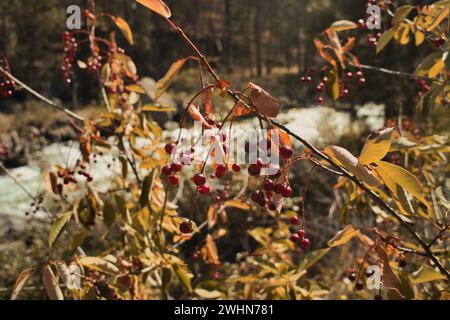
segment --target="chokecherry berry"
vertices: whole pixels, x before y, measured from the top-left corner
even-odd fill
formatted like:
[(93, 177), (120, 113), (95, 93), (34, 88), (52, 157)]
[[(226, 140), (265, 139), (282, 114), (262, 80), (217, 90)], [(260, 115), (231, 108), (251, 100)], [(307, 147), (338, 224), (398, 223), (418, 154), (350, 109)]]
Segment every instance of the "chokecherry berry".
[(199, 187), (200, 194), (201, 193), (205, 195), (209, 195), (211, 191), (211, 187), (209, 185), (205, 184), (200, 186)]
[(299, 239), (304, 239), (306, 236), (306, 231), (304, 229), (300, 229), (297, 231), (297, 235), (301, 238)]
[(282, 145), (281, 147), (280, 145), (279, 151), (282, 158), (286, 160), (291, 158), (293, 154), (293, 152), (292, 148), (286, 145)]
[(248, 173), (252, 176), (258, 176), (261, 172), (261, 168), (256, 164), (251, 164), (248, 168)]
[(167, 154), (172, 154), (172, 152), (173, 152), (175, 148), (175, 144), (173, 143), (169, 143), (165, 145), (165, 150)]
[(173, 170), (171, 166), (169, 165), (165, 165), (162, 169), (162, 173), (167, 176), (170, 176), (171, 175)]
[(290, 238), (291, 242), (296, 243), (298, 243), (300, 239), (297, 234), (292, 234)]
[(185, 222), (187, 221), (183, 222), (182, 222), (179, 227), (179, 231), (184, 234), (188, 234), (192, 233), (193, 229), (192, 223), (191, 221)]
[(266, 179), (265, 181), (264, 179), (263, 185), (263, 189), (270, 192), (273, 191), (275, 186), (272, 180), (268, 179)]
[(239, 165), (240, 164), (233, 164), (232, 166), (232, 170), (235, 172), (240, 172), (241, 168)]
[(216, 169), (216, 173), (217, 175), (222, 174), (222, 175), (226, 173), (227, 171), (227, 166), (224, 164), (219, 164)]
[(301, 240), (301, 244), (304, 249), (308, 249), (310, 246), (310, 240), (308, 238), (304, 238)]
[(293, 191), (292, 188), (288, 185), (284, 187), (281, 193), (281, 195), (285, 198), (289, 198), (292, 194)]
[(299, 220), (298, 216), (294, 216), (290, 218), (290, 224), (294, 226), (297, 225), (298, 225), (299, 221)]
[(206, 179), (204, 175), (200, 173), (198, 173), (194, 175), (193, 180), (194, 184), (196, 184), (198, 186), (204, 185), (206, 183)]
[(172, 163), (171, 168), (174, 172), (178, 172), (182, 170), (183, 166), (183, 164), (177, 161), (176, 161)]
[(171, 186), (177, 186), (179, 183), (179, 177), (175, 175), (171, 175), (168, 177), (168, 181)]

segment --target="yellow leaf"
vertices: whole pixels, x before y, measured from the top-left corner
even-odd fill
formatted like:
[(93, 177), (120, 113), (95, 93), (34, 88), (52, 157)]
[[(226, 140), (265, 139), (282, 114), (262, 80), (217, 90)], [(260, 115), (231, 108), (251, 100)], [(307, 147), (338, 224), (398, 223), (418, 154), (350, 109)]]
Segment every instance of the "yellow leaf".
[(378, 136), (373, 138), (369, 138), (369, 139), (364, 146), (360, 156), (360, 161), (363, 165), (367, 165), (371, 163), (375, 162), (384, 158), (389, 151), (392, 143), (391, 139), (394, 131), (392, 127), (379, 132)]
[(46, 290), (47, 294), (51, 301), (52, 300), (64, 300), (63, 294), (59, 286), (58, 281), (51, 268), (50, 265), (46, 265), (43, 270), (42, 277), (43, 283)]
[(188, 293), (192, 293), (193, 292), (191, 283), (191, 279), (192, 275), (188, 273), (185, 267), (181, 266), (178, 264), (173, 264), (172, 267), (175, 273), (181, 282), (188, 292)]
[(129, 25), (123, 18), (119, 17), (114, 17), (113, 20), (116, 25), (121, 31), (129, 43), (132, 45), (134, 44), (133, 35), (133, 34)]
[(171, 12), (169, 8), (163, 1), (159, 0), (135, 0), (139, 3), (143, 5), (153, 11), (163, 16), (163, 17), (170, 18), (171, 16)]
[(101, 272), (114, 275), (114, 274), (118, 274), (120, 270), (112, 263), (108, 261), (98, 257), (84, 257), (79, 260), (80, 264), (90, 269), (97, 270)]
[(152, 169), (156, 166), (161, 164), (163, 162), (159, 159), (151, 158), (147, 158), (141, 162), (140, 167), (142, 169)]
[(439, 13), (436, 17), (435, 19), (429, 27), (428, 25), (427, 31), (431, 31), (435, 29), (444, 19), (448, 17), (449, 13), (449, 8), (450, 8), (447, 4)]
[(438, 60), (437, 60), (433, 67), (428, 71), (428, 76), (431, 78), (435, 78), (442, 70), (445, 66), (445, 62), (441, 59), (440, 59)]
[(330, 240), (327, 243), (329, 247), (334, 247), (342, 245), (346, 243), (359, 234), (360, 231), (357, 229), (353, 229), (355, 228), (351, 225), (347, 225), (344, 229), (340, 231)]
[(176, 76), (183, 66), (186, 61), (186, 59), (181, 59), (172, 64), (165, 76), (157, 82), (157, 88), (154, 99), (156, 101), (160, 98), (173, 82)]
[(194, 290), (195, 294), (202, 298), (207, 299), (217, 299), (221, 297), (222, 297), (223, 294), (220, 291), (216, 290), (210, 291), (203, 289), (199, 288)]
[(137, 93), (141, 94), (145, 94), (146, 92), (141, 86), (137, 85), (128, 85), (127, 87), (126, 85), (126, 90)]
[(48, 241), (49, 247), (51, 247), (60, 235), (63, 230), (69, 221), (72, 215), (73, 214), (69, 212), (58, 218), (52, 226), (50, 230)]
[(387, 162), (381, 161), (377, 161), (375, 165), (379, 166), (375, 169), (380, 173), (388, 188), (397, 196), (397, 189), (395, 185), (392, 185), (392, 183), (398, 184), (413, 196), (426, 205), (429, 206), (429, 205), (424, 196), (424, 192), (417, 178), (412, 174), (405, 169), (396, 165)]
[(21, 291), (28, 281), (31, 276), (35, 270), (36, 269), (31, 268), (30, 268), (23, 270), (17, 278), (10, 298), (11, 300), (15, 300), (18, 296)]
[(381, 183), (367, 168), (362, 165), (360, 161), (344, 148), (336, 146), (331, 146), (326, 148), (323, 152), (332, 158), (339, 165), (343, 166), (343, 167), (365, 183), (370, 186), (379, 186)]
[(418, 46), (422, 44), (425, 39), (425, 34), (422, 32), (418, 30), (415, 33), (415, 45)]
[(177, 109), (172, 107), (160, 107), (149, 104), (142, 106), (142, 111), (155, 112), (173, 112), (177, 111)]
[(328, 86), (330, 93), (330, 94), (333, 99), (334, 100), (338, 100), (340, 94), (339, 77), (336, 71), (337, 70), (331, 69), (333, 70), (330, 70), (328, 78), (329, 78)]
[(334, 22), (331, 26), (331, 28), (338, 32), (341, 31), (357, 29), (358, 27), (358, 25), (352, 21), (346, 20), (341, 20)]
[(250, 205), (246, 204), (239, 200), (230, 200), (223, 203), (227, 206), (232, 207), (244, 210), (250, 210)]

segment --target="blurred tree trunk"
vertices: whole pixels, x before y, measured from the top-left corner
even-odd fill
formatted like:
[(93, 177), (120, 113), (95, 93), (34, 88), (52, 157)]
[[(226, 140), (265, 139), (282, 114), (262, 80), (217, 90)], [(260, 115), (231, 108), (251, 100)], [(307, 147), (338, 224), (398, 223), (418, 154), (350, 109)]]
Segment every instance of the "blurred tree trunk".
[(225, 12), (226, 40), (225, 48), (226, 60), (227, 73), (231, 73), (232, 71), (232, 56), (233, 52), (232, 43), (232, 33), (233, 35), (232, 26), (232, 19), (231, 0), (225, 0)]
[(261, 0), (256, 0), (256, 4), (255, 8), (256, 12), (254, 21), (255, 25), (254, 26), (255, 40), (256, 62), (257, 72), (257, 76), (260, 77), (262, 76), (262, 38), (261, 40), (262, 34), (261, 27), (262, 9)]

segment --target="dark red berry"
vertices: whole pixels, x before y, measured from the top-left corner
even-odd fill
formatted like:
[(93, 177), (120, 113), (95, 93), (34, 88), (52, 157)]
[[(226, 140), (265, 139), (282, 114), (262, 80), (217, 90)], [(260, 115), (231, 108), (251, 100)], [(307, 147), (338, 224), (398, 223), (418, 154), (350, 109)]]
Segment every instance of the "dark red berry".
[(285, 198), (289, 198), (292, 194), (293, 191), (292, 188), (288, 185), (284, 187), (281, 193), (281, 195)]
[(269, 179), (265, 180), (264, 179), (263, 185), (263, 189), (270, 192), (274, 190), (275, 186), (273, 181)]
[(209, 185), (205, 184), (201, 186), (199, 186), (199, 189), (200, 193), (204, 194), (205, 195), (209, 195), (211, 191), (211, 187)]
[(168, 177), (168, 181), (171, 186), (177, 186), (179, 183), (179, 177), (175, 175), (171, 175)]
[(169, 143), (165, 145), (165, 150), (167, 154), (172, 154), (172, 152), (173, 152), (175, 148), (175, 144), (173, 143)]
[(184, 234), (188, 234), (192, 233), (193, 229), (192, 222), (188, 222), (184, 221), (186, 222), (182, 222), (179, 227), (179, 231)]
[(276, 184), (274, 190), (276, 194), (280, 194), (282, 193), (284, 189), (284, 185), (282, 184)]
[(240, 172), (241, 168), (238, 164), (233, 164), (232, 166), (232, 170), (235, 172)]
[(276, 210), (276, 206), (274, 202), (269, 202), (268, 207), (269, 210), (274, 211)]
[(356, 291), (357, 289), (358, 291), (363, 289), (363, 287), (364, 287), (362, 282), (358, 281), (359, 282), (356, 282), (355, 287)]
[(320, 96), (316, 99), (317, 104), (322, 105), (324, 102), (324, 98)]
[(292, 148), (286, 145), (282, 145), (279, 150), (280, 154), (283, 159), (290, 159), (292, 157), (293, 153), (293, 152)]
[(172, 163), (171, 168), (174, 172), (178, 172), (182, 170), (183, 166), (183, 164), (177, 161), (176, 161)]
[(304, 238), (301, 240), (301, 244), (304, 249), (308, 249), (310, 246), (310, 240), (308, 238)]
[(251, 164), (248, 168), (248, 173), (252, 176), (256, 176), (260, 175), (261, 171), (261, 168), (256, 164)]
[(292, 234), (290, 238), (290, 240), (294, 243), (298, 243), (298, 242), (300, 239), (297, 234)]
[(257, 202), (258, 202), (259, 196), (260, 191), (254, 191), (253, 193), (252, 191), (251, 197), (252, 201)]
[(306, 236), (306, 231), (302, 229), (301, 229), (297, 231), (297, 235), (298, 235), (300, 239), (304, 239)]
[(227, 171), (227, 166), (224, 164), (219, 164), (216, 169), (216, 174), (225, 174)]
[(355, 272), (352, 272), (348, 274), (347, 277), (350, 281), (354, 282), (356, 280), (357, 276)]
[(162, 173), (167, 176), (170, 176), (172, 173), (172, 167), (169, 165), (165, 165), (162, 169)]
[(193, 178), (193, 182), (198, 186), (204, 185), (206, 183), (206, 179), (204, 175), (200, 173), (196, 173), (198, 174), (195, 174)]
[(293, 216), (295, 217), (291, 217), (290, 220), (290, 224), (294, 226), (297, 225), (298, 225), (299, 221), (299, 220), (298, 216)]

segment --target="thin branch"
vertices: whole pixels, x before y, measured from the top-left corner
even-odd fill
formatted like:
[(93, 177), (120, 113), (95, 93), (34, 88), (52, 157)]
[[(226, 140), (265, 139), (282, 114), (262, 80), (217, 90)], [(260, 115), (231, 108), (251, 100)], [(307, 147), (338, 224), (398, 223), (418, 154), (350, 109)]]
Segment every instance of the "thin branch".
[(23, 88), (36, 97), (52, 107), (59, 110), (63, 112), (69, 116), (80, 121), (84, 121), (83, 117), (73, 112), (59, 104), (58, 104), (51, 100), (45, 97), (31, 88), (27, 85), (21, 81), (5, 70), (0, 66), (0, 72), (4, 74)]

